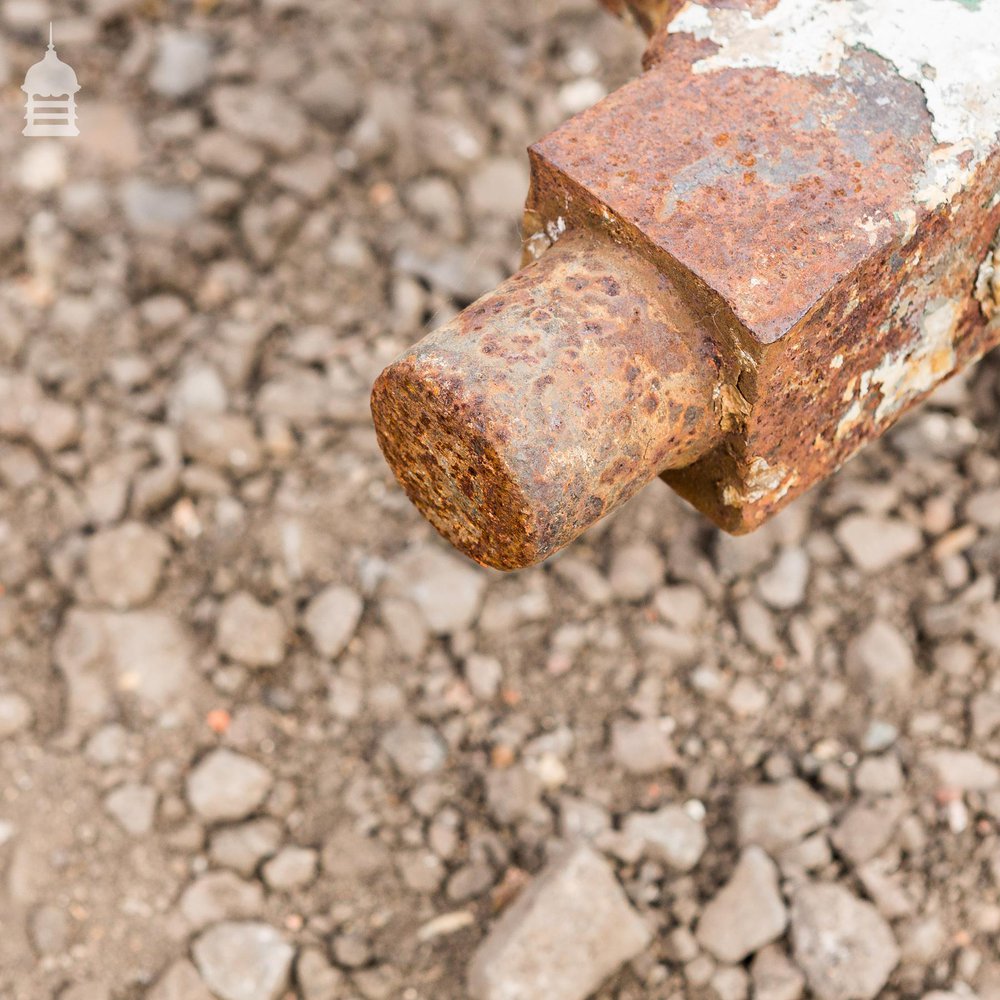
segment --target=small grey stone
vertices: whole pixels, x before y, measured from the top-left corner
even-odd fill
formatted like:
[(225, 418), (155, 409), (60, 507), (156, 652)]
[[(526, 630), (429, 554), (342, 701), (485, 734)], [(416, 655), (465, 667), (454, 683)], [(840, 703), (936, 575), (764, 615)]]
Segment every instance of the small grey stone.
[(85, 747), (86, 758), (102, 767), (109, 767), (121, 762), (127, 749), (128, 735), (126, 730), (120, 724), (114, 723), (102, 727), (89, 739)]
[(282, 836), (281, 824), (271, 817), (261, 817), (233, 826), (223, 827), (213, 832), (210, 842), (209, 854), (214, 863), (234, 870), (246, 876), (252, 875), (261, 861), (274, 855), (279, 848)]
[(577, 840), (594, 840), (611, 830), (611, 817), (607, 809), (593, 802), (564, 795), (559, 804), (559, 827), (562, 838), (570, 842)]
[(836, 537), (856, 567), (866, 573), (876, 573), (912, 556), (923, 548), (923, 538), (918, 528), (900, 519), (861, 514), (854, 514), (839, 522), (835, 532)]
[(360, 934), (347, 933), (337, 935), (332, 942), (332, 950), (335, 961), (342, 967), (349, 969), (355, 969), (367, 965), (371, 958), (371, 947), (368, 941)]
[(187, 417), (181, 426), (180, 443), (185, 455), (212, 468), (238, 476), (243, 476), (253, 473), (260, 467), (262, 459), (261, 447), (252, 422), (243, 415), (227, 413), (201, 413)]
[(139, 610), (122, 613), (89, 611), (75, 608), (70, 610), (56, 640), (54, 651), (56, 663), (66, 678), (69, 697), (69, 724), (71, 729), (83, 730), (100, 721), (112, 709), (114, 688), (135, 695), (143, 709), (152, 713), (171, 707), (192, 682), (191, 646), (187, 636), (174, 619), (161, 611)]
[(380, 742), (382, 748), (402, 775), (409, 777), (420, 777), (436, 772), (442, 768), (447, 757), (447, 747), (436, 732), (430, 726), (411, 721), (404, 721), (395, 725), (384, 734)]
[(904, 808), (902, 801), (897, 799), (884, 799), (874, 803), (860, 802), (851, 806), (840, 819), (831, 836), (831, 841), (838, 852), (856, 865), (863, 864), (881, 852), (891, 839)]
[(181, 98), (203, 88), (208, 80), (211, 69), (212, 46), (210, 40), (205, 36), (197, 33), (167, 28), (159, 36), (155, 60), (149, 75), (150, 86), (156, 93), (169, 98)]
[(771, 656), (781, 651), (781, 643), (776, 630), (772, 613), (760, 602), (751, 596), (740, 600), (736, 607), (737, 619), (740, 633), (747, 643), (761, 653)]
[(406, 852), (396, 858), (396, 863), (402, 878), (409, 888), (417, 892), (430, 894), (438, 891), (445, 876), (445, 868), (440, 859), (429, 851)]
[(492, 868), (484, 862), (478, 862), (474, 861), (457, 869), (448, 880), (446, 888), (446, 894), (449, 899), (455, 902), (461, 902), (481, 896), (491, 888), (495, 880), (495, 874)]
[(995, 489), (977, 492), (970, 497), (966, 505), (966, 516), (974, 523), (990, 531), (994, 531), (1000, 527), (1000, 489)]
[(228, 393), (221, 377), (216, 369), (208, 365), (202, 364), (187, 369), (170, 390), (168, 412), (171, 423), (181, 425), (199, 415), (214, 416), (224, 413), (228, 404)]
[(315, 878), (318, 865), (318, 853), (313, 849), (296, 846), (289, 846), (284, 848), (264, 865), (262, 874), (267, 885), (272, 889), (288, 891), (306, 886)]
[(263, 908), (263, 889), (257, 881), (245, 881), (230, 871), (212, 871), (200, 876), (185, 889), (179, 903), (180, 911), (193, 930), (199, 930), (205, 926), (225, 920), (239, 919), (257, 916)]
[(953, 749), (939, 749), (926, 752), (921, 757), (922, 762), (933, 770), (940, 782), (947, 787), (964, 791), (988, 791), (1000, 784), (1000, 767), (972, 751)]
[(137, 837), (145, 835), (152, 829), (158, 796), (156, 790), (149, 786), (132, 783), (127, 783), (117, 787), (106, 797), (104, 805), (107, 811), (127, 833)]
[(691, 818), (681, 806), (668, 805), (652, 813), (632, 813), (624, 820), (623, 829), (626, 838), (641, 841), (645, 855), (654, 860), (663, 862), (676, 871), (685, 872), (695, 868), (705, 849), (707, 840), (703, 825)]
[(472, 694), (479, 700), (488, 701), (496, 695), (502, 679), (503, 670), (500, 661), (494, 657), (472, 654), (465, 660), (465, 676)]
[(30, 703), (22, 696), (15, 692), (0, 693), (0, 740), (6, 739), (27, 728), (32, 722), (33, 714)]
[(68, 911), (64, 908), (44, 903), (29, 914), (28, 931), (32, 946), (39, 956), (56, 955), (65, 952), (68, 945), (70, 929)]
[(232, 659), (251, 667), (275, 667), (283, 661), (285, 650), (286, 626), (281, 615), (276, 609), (263, 605), (247, 592), (238, 592), (227, 598), (219, 612), (216, 640), (220, 650)]
[(804, 976), (793, 964), (779, 944), (773, 944), (765, 947), (756, 954), (751, 965), (751, 975), (753, 983), (755, 1000), (799, 1000), (804, 992), (805, 982)]
[(305, 612), (304, 624), (317, 650), (325, 657), (334, 658), (341, 653), (355, 632), (363, 610), (363, 602), (359, 595), (349, 587), (333, 585), (326, 588), (314, 597)]
[(467, 195), (469, 206), (474, 215), (491, 215), (501, 218), (509, 218), (519, 211), (528, 189), (528, 174), (526, 162), (520, 157), (497, 157), (486, 161), (472, 175), (469, 181)]
[(809, 557), (803, 548), (787, 548), (781, 552), (772, 567), (758, 578), (757, 589), (764, 602), (776, 610), (788, 610), (801, 604), (805, 597), (810, 568)]
[(915, 664), (910, 644), (896, 627), (887, 621), (877, 619), (869, 624), (861, 634), (855, 638), (848, 649), (847, 658), (849, 668), (862, 677), (875, 697), (906, 694), (911, 688), (915, 671)]
[(147, 180), (134, 178), (125, 182), (122, 188), (121, 197), (125, 215), (132, 228), (143, 233), (169, 233), (179, 230), (193, 221), (197, 215), (198, 208), (196, 198), (192, 190), (187, 187), (176, 185), (159, 185)]
[(519, 764), (497, 770), (490, 770), (486, 775), (487, 806), (494, 818), (501, 824), (511, 824), (530, 817), (540, 802), (540, 797), (543, 790), (542, 782), (536, 773)]
[(782, 935), (787, 924), (787, 915), (778, 884), (777, 867), (758, 846), (745, 848), (730, 879), (706, 906), (698, 923), (696, 934), (699, 943), (717, 958), (725, 962), (737, 963)]
[(970, 706), (970, 712), (973, 735), (978, 739), (984, 739), (990, 737), (1000, 726), (1000, 695), (992, 692), (980, 692), (973, 697)]
[(866, 757), (859, 765), (855, 775), (855, 786), (859, 792), (872, 795), (891, 795), (902, 789), (904, 782), (903, 772), (898, 758), (893, 753), (875, 757)]
[(662, 583), (665, 571), (665, 563), (659, 550), (649, 543), (635, 543), (617, 550), (612, 558), (609, 574), (609, 581), (613, 591), (619, 598), (628, 601), (641, 601), (648, 597)]
[(829, 808), (823, 799), (803, 782), (797, 779), (788, 779), (780, 783), (744, 787), (738, 792), (736, 802), (736, 817), (739, 843), (743, 845), (757, 844), (770, 853), (774, 853), (801, 840), (810, 833), (829, 822), (831, 817)]
[(899, 959), (898, 947), (889, 926), (870, 903), (858, 899), (841, 885), (826, 883), (805, 883), (796, 890), (792, 900), (791, 931), (795, 960), (806, 976), (809, 986), (819, 1000), (875, 1000)]
[(670, 738), (670, 727), (659, 719), (651, 718), (638, 720), (620, 719), (612, 723), (611, 738), (611, 750), (614, 760), (629, 773), (639, 775), (655, 774), (677, 764), (679, 759)]
[(710, 978), (709, 985), (712, 993), (717, 1000), (747, 1000), (749, 993), (749, 977), (746, 971), (742, 966), (734, 965), (719, 967)]
[(212, 751), (197, 764), (187, 779), (187, 796), (194, 810), (203, 819), (209, 822), (229, 821), (243, 819), (262, 804), (274, 781), (270, 772), (260, 764), (252, 759), (225, 748), (220, 748)]
[(130, 522), (97, 533), (89, 542), (86, 561), (88, 578), (97, 600), (117, 610), (123, 610), (145, 603), (154, 595), (159, 584), (164, 563), (169, 553), (167, 542), (158, 532), (140, 523)]
[(486, 586), (486, 576), (484, 571), (445, 552), (436, 545), (418, 545), (406, 551), (393, 565), (387, 584), (391, 596), (408, 598), (418, 607), (430, 631), (438, 635), (449, 635), (470, 627), (477, 617)]
[(337, 65), (326, 65), (319, 69), (315, 74), (311, 74), (299, 92), (299, 96), (308, 112), (331, 127), (340, 128), (358, 112), (361, 102), (361, 94), (359, 84), (354, 74)]
[(215, 925), (196, 939), (192, 947), (193, 956), (204, 983), (222, 1000), (279, 1000), (288, 985), (294, 950), (276, 929), (266, 924), (254, 922), (228, 922)]
[(147, 1000), (214, 1000), (192, 964), (186, 959), (178, 959), (170, 965), (157, 981), (147, 995)]
[(540, 998), (547, 1000), (586, 1000), (614, 970), (643, 950), (652, 938), (649, 929), (632, 908), (605, 860), (582, 844), (549, 864), (532, 882), (498, 920), (476, 952), (469, 969), (469, 992), (473, 1000), (506, 1000)]
[(308, 947), (301, 951), (295, 964), (296, 978), (302, 991), (304, 1000), (340, 1000), (342, 994), (343, 974), (330, 964), (320, 948)]
[(296, 152), (304, 145), (308, 132), (306, 119), (294, 101), (276, 91), (260, 87), (224, 86), (215, 89), (211, 96), (211, 106), (219, 125), (242, 138), (260, 145), (275, 153), (286, 156)]

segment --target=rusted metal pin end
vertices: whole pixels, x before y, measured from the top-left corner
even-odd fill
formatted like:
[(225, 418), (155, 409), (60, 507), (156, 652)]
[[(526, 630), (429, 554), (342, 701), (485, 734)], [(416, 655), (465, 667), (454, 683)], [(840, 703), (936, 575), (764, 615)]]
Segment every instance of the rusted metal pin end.
[(538, 563), (573, 540), (589, 526), (624, 503), (661, 472), (686, 466), (716, 446), (722, 431), (713, 407), (720, 365), (712, 340), (703, 332), (668, 277), (636, 252), (583, 228), (567, 234), (532, 263), (423, 340), (382, 373), (373, 388), (372, 407), (379, 444), (409, 498), (444, 537), (479, 563), (508, 571)]

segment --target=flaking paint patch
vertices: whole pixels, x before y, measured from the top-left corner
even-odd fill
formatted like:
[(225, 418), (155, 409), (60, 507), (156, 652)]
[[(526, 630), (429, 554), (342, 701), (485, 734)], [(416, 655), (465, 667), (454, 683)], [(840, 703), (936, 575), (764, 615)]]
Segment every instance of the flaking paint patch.
[(863, 414), (863, 411), (860, 400), (855, 399), (844, 413), (837, 426), (834, 437), (835, 441), (839, 441), (848, 435), (859, 422)]
[(882, 398), (875, 412), (875, 421), (880, 422), (898, 412), (909, 400), (930, 390), (956, 367), (957, 360), (954, 345), (954, 336), (961, 313), (960, 302), (948, 301), (926, 311), (921, 324), (921, 335), (909, 346), (886, 357), (878, 367), (871, 372), (871, 384), (880, 388)]
[(902, 77), (918, 85), (924, 93), (938, 149), (929, 157), (923, 177), (916, 182), (915, 201), (932, 209), (951, 200), (996, 145), (1000, 126), (1000, 0), (984, 0), (976, 7), (934, 0), (842, 0), (818, 3), (814, 0), (781, 0), (772, 10), (756, 18), (749, 11), (688, 2), (669, 25), (670, 33), (685, 32), (719, 45), (718, 51), (695, 64), (696, 73), (732, 68), (770, 68), (793, 75), (835, 76), (853, 48), (867, 48), (893, 64)]
[(797, 481), (797, 475), (779, 464), (772, 466), (762, 457), (757, 457), (749, 461), (746, 473), (740, 485), (726, 485), (723, 490), (723, 502), (729, 507), (740, 508), (758, 503), (766, 497), (771, 502), (779, 502)]

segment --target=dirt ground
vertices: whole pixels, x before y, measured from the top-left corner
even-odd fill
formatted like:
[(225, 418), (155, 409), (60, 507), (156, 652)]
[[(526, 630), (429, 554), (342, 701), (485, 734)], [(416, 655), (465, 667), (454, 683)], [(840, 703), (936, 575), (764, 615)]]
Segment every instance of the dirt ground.
[[(0, 12), (0, 992), (1, 1000), (383, 1000), (637, 998), (1000, 998), (1000, 602), (999, 364), (990, 357), (754, 537), (725, 538), (658, 483), (544, 567), (504, 577), (475, 567), (441, 543), (399, 491), (378, 452), (366, 405), (371, 380), (393, 356), (517, 267), (527, 144), (637, 71), (642, 39), (585, 0), (385, 0), (84, 1), (4, 0)], [(78, 72), (79, 139), (22, 138), (23, 72), (41, 56), (51, 17), (60, 56)]]

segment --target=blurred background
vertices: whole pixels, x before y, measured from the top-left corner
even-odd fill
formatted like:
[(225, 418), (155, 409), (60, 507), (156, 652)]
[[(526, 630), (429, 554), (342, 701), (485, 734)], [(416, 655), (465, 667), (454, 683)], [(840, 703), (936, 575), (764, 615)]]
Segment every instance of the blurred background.
[[(370, 382), (389, 359), (517, 268), (528, 144), (638, 71), (643, 38), (587, 0), (391, 0), (1, 1), (0, 18), (0, 997), (4, 1000), (382, 1000), (664, 998), (1000, 997), (1000, 767), (999, 481), (996, 359), (955, 381), (832, 480), (745, 540), (723, 536), (658, 483), (547, 565), (506, 577), (479, 569), (441, 543), (397, 488), (378, 452), (366, 405)], [(79, 139), (22, 138), (25, 70), (42, 57), (51, 19), (59, 56), (78, 72)], [(547, 933), (518, 935), (496, 921), (567, 845), (584, 842), (584, 878), (563, 869), (531, 891)], [(580, 915), (648, 926), (648, 937), (572, 959)], [(534, 993), (529, 968), (543, 968), (551, 987)]]

